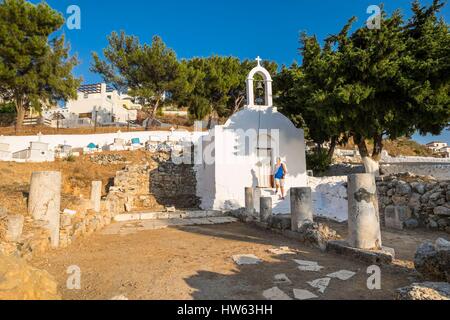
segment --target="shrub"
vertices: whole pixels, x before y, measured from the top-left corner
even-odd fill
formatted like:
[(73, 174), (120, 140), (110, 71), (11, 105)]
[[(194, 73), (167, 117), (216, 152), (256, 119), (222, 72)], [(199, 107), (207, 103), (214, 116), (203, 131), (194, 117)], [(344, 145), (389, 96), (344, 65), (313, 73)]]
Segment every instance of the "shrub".
[(307, 153), (306, 156), (307, 169), (309, 170), (313, 170), (315, 174), (320, 174), (328, 170), (331, 164), (331, 162), (328, 156), (328, 154), (327, 150), (314, 150), (314, 151)]

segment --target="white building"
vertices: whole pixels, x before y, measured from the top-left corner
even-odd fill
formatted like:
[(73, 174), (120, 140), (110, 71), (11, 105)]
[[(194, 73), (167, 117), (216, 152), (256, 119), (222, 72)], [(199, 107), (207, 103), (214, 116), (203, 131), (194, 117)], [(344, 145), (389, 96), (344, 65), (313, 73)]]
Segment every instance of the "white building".
[(99, 84), (87, 85), (81, 86), (78, 91), (78, 96), (76, 100), (69, 100), (65, 108), (68, 115), (76, 115), (81, 122), (87, 121), (93, 124), (96, 120), (98, 124), (126, 123), (129, 121), (135, 121), (137, 118), (137, 110), (142, 109), (141, 105), (134, 103), (134, 100), (130, 96), (118, 93), (118, 91), (109, 87), (104, 83)]
[(438, 141), (434, 141), (427, 144), (425, 145), (434, 152), (440, 152), (440, 150), (448, 146), (449, 145), (445, 142)]
[(49, 144), (39, 141), (30, 142), (30, 146), (26, 149), (13, 153), (12, 157), (16, 160), (26, 162), (54, 162), (55, 158), (54, 152), (49, 149)]
[[(288, 173), (286, 177), (286, 191), (289, 196), (289, 187), (307, 187), (304, 132), (296, 127), (288, 118), (278, 112), (272, 101), (272, 79), (267, 70), (261, 66), (259, 57), (257, 66), (251, 71), (247, 79), (247, 106), (241, 111), (232, 116), (224, 126), (216, 126), (210, 131), (208, 136), (202, 137), (201, 150), (197, 150), (196, 155), (198, 165), (197, 172), (197, 194), (201, 199), (203, 209), (211, 209), (224, 210), (245, 207), (244, 187), (259, 187), (264, 196), (273, 194), (271, 179), (277, 157), (281, 157), (282, 161), (287, 165)], [(264, 105), (256, 105), (254, 94), (254, 77), (256, 73), (262, 75), (265, 85), (265, 94)], [(283, 201), (273, 196), (274, 202), (273, 213), (290, 213), (289, 197)], [(202, 164), (198, 161), (200, 152), (203, 156)]]

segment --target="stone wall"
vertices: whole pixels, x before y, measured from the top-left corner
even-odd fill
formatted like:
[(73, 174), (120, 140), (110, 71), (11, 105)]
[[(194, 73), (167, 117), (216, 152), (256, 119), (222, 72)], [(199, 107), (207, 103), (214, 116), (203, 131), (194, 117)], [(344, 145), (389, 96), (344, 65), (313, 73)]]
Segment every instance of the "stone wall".
[(419, 162), (415, 163), (396, 163), (382, 164), (381, 169), (382, 173), (386, 175), (392, 174), (396, 174), (404, 172), (410, 172), (417, 175), (424, 176), (431, 176), (441, 181), (450, 180), (450, 162), (446, 163), (422, 163)]
[(407, 228), (426, 227), (432, 229), (446, 231), (450, 233), (450, 181), (438, 181), (430, 177), (416, 176), (412, 174), (398, 174), (380, 177), (377, 182), (379, 197), (379, 203), (381, 216), (387, 226), (400, 229)]
[(197, 183), (196, 174), (193, 165), (185, 164), (176, 164), (171, 161), (170, 154), (158, 153), (153, 158), (159, 165), (150, 172), (150, 191), (155, 197), (157, 202), (165, 206), (174, 206), (178, 208), (188, 209), (199, 208), (200, 204), (200, 199), (197, 197), (196, 192)]

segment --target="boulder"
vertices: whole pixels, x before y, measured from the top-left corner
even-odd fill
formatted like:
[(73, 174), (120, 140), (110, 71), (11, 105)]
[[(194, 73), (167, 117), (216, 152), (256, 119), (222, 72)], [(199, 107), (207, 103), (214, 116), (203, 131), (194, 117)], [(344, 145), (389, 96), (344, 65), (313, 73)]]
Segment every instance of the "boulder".
[(57, 283), (48, 272), (31, 267), (23, 260), (16, 257), (0, 255), (0, 300), (60, 300), (61, 298), (57, 289)]
[(327, 247), (327, 242), (331, 240), (337, 240), (341, 238), (336, 231), (321, 223), (306, 222), (299, 228), (298, 232), (301, 236), (301, 241), (307, 243), (317, 246), (323, 250)]
[(414, 262), (416, 270), (422, 274), (424, 278), (428, 280), (445, 281), (450, 282), (450, 242), (440, 238), (434, 244), (430, 241), (426, 241), (419, 246), (415, 255)]
[(443, 206), (439, 206), (435, 208), (434, 209), (433, 211), (435, 215), (442, 216), (449, 216), (450, 218), (450, 208)]
[(436, 282), (427, 282), (423, 283), (415, 283), (410, 286), (398, 289), (396, 292), (396, 299), (399, 300), (450, 300), (450, 284), (443, 282), (440, 283)]

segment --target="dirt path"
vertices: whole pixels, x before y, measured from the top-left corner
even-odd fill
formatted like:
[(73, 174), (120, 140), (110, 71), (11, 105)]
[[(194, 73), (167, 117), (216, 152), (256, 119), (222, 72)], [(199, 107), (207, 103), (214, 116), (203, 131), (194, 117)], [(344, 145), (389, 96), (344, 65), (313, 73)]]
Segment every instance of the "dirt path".
[[(285, 273), (294, 284), (278, 286), (292, 298), (292, 289), (306, 289), (317, 294), (322, 299), (393, 299), (395, 289), (410, 284), (413, 270), (402, 267), (382, 267), (382, 290), (371, 291), (367, 289), (367, 264), (352, 261), (345, 257), (323, 253), (316, 249), (304, 246), (295, 241), (239, 223), (232, 224), (183, 227), (140, 232), (123, 236), (98, 234), (77, 243), (68, 248), (52, 252), (45, 258), (33, 260), (33, 265), (47, 270), (57, 278), (64, 299), (110, 299), (121, 294), (131, 299), (263, 299), (262, 292), (275, 286), (273, 279), (276, 274)], [(324, 294), (318, 293), (306, 283), (342, 269), (356, 272), (355, 276), (347, 281), (333, 279)], [(67, 268), (72, 265), (80, 266), (82, 273), (82, 290), (66, 290)], [(230, 257), (237, 254), (254, 254), (264, 261), (261, 265), (237, 266)], [(307, 272), (298, 270), (293, 258), (316, 261), (326, 268), (320, 272)], [(278, 256), (266, 250), (281, 246), (288, 246), (299, 251), (298, 255), (288, 255)]]

